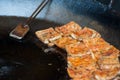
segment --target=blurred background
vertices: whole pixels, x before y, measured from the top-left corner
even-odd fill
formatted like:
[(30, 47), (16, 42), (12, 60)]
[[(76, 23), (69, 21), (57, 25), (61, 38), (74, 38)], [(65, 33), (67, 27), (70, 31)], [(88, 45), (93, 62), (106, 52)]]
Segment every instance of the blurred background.
[[(77, 21), (81, 21), (85, 18), (84, 17), (88, 19), (87, 22), (88, 20), (89, 22), (89, 18), (87, 18), (87, 16), (92, 15), (100, 16), (104, 14), (105, 17), (105, 15), (111, 17), (111, 15), (115, 17), (117, 16), (117, 19), (120, 15), (119, 14), (120, 10), (119, 6), (120, 2), (120, 0), (50, 0), (48, 4), (47, 5), (37, 17), (38, 18), (45, 19), (61, 23), (65, 23), (70, 21), (73, 20), (79, 22)], [(3, 16), (16, 16), (29, 17), (32, 13), (42, 1), (43, 0), (0, 0), (0, 15)]]

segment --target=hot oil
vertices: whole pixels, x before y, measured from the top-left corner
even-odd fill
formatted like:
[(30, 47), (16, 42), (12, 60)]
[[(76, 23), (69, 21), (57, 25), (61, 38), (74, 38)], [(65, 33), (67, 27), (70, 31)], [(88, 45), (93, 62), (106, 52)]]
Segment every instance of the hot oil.
[(51, 53), (51, 54), (44, 53), (44, 52), (33, 43), (28, 41), (29, 42), (20, 42), (14, 41), (8, 38), (5, 38), (0, 40), (1, 44), (0, 45), (0, 79), (5, 80), (59, 80), (59, 78), (63, 76), (63, 75), (60, 70), (61, 70), (62, 66), (64, 66), (61, 61), (58, 57), (57, 55)]

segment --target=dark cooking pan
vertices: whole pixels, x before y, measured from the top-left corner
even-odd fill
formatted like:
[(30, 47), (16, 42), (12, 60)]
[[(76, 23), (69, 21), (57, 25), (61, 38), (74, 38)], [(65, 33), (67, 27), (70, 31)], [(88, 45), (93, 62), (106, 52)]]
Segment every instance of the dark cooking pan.
[[(57, 4), (58, 0), (54, 0), (50, 3), (49, 7), (50, 7), (46, 15), (45, 19), (39, 19), (34, 20), (30, 27), (31, 28), (29, 32), (22, 41), (18, 41), (10, 38), (9, 36), (9, 32), (19, 23), (23, 22), (28, 18), (24, 17), (20, 17), (4, 16), (0, 16), (0, 80), (68, 80), (69, 78), (66, 71), (66, 62), (65, 60), (66, 54), (63, 50), (55, 49), (59, 51), (54, 51), (46, 52), (45, 54), (44, 50), (48, 49), (48, 47), (39, 41), (34, 34), (36, 30), (45, 29), (52, 26), (58, 26), (66, 23), (73, 20), (82, 25), (83, 26), (87, 26), (94, 29), (100, 33), (104, 39), (119, 49), (120, 49), (120, 26), (119, 19), (114, 18), (108, 15), (111, 15), (111, 13), (108, 13), (109, 11), (106, 4), (100, 4), (91, 0), (86, 0), (89, 1), (83, 0), (78, 0), (74, 1), (70, 0), (71, 1), (67, 2), (69, 0), (62, 0), (58, 3)], [(88, 7), (83, 7), (87, 4), (89, 2), (90, 3)], [(91, 9), (94, 9), (92, 13)], [(59, 11), (55, 11), (58, 10), (59, 8)], [(57, 5), (56, 6), (56, 7), (53, 6)]]

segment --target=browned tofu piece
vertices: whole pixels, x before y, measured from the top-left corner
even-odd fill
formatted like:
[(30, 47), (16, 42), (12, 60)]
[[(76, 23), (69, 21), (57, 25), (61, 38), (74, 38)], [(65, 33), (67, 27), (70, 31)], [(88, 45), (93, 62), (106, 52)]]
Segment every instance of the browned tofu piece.
[(70, 36), (71, 34), (72, 33), (78, 31), (82, 30), (81, 29), (81, 27), (76, 23), (72, 21), (60, 27), (56, 27), (55, 30), (58, 32), (63, 34), (63, 36)]
[(95, 58), (95, 59), (99, 59), (102, 55), (101, 52), (104, 51), (108, 50), (110, 48), (110, 44), (106, 42), (103, 38), (94, 38), (90, 39), (87, 39), (83, 40), (86, 46), (88, 47)]
[(70, 37), (63, 37), (58, 39), (53, 43), (56, 43), (54, 44), (60, 48), (65, 49), (65, 45), (66, 46), (77, 42), (77, 40), (73, 39)]
[(85, 79), (91, 79), (93, 75), (92, 74), (96, 69), (96, 63), (95, 62), (90, 55), (86, 55), (88, 56), (76, 57), (68, 56), (67, 61), (68, 59), (68, 66), (67, 70), (70, 77), (74, 79), (74, 78), (78, 79), (77, 78), (81, 79), (85, 78), (83, 79), (87, 78)]
[(92, 80), (93, 78), (93, 76), (91, 72), (85, 69), (81, 69), (80, 71), (80, 69), (76, 71), (72, 70), (74, 69), (68, 68), (67, 69), (68, 74), (72, 80)]
[(89, 39), (83, 40), (86, 45), (94, 55), (96, 58), (97, 59), (102, 58), (100, 57), (106, 56), (107, 57), (108, 56), (110, 58), (118, 58), (120, 51), (113, 46), (111, 45), (102, 38), (92, 38), (94, 39)]
[(65, 48), (68, 54), (68, 55), (75, 56), (82, 56), (86, 55), (91, 54), (89, 48), (87, 47), (86, 46), (83, 42), (78, 42), (76, 43), (65, 46), (67, 47)]
[(97, 38), (102, 36), (97, 32), (94, 30), (90, 28), (84, 27), (82, 30), (74, 32), (72, 35), (75, 39), (81, 40), (91, 38)]
[(89, 39), (83, 40), (87, 47), (93, 51), (95, 52), (96, 51), (102, 52), (100, 51), (109, 49), (110, 45), (110, 44), (106, 42), (103, 38), (91, 38), (93, 39)]
[(86, 56), (78, 57), (69, 56), (67, 57), (68, 63), (68, 67), (71, 67), (75, 69), (73, 70), (79, 70), (81, 68), (93, 71), (96, 69), (96, 63), (94, 59), (93, 60), (91, 55), (84, 55)]
[(118, 57), (114, 58), (111, 58), (103, 56), (103, 57), (98, 60), (98, 64), (101, 70), (102, 69), (111, 70), (111, 69), (118, 68), (120, 69), (120, 63)]
[(118, 57), (120, 53), (120, 51), (113, 46), (111, 44), (107, 50), (105, 50), (101, 51), (101, 55), (105, 57), (114, 58), (118, 58)]
[(40, 30), (35, 32), (36, 36), (44, 43), (49, 45), (50, 46), (54, 45), (53, 42), (54, 41), (57, 39), (61, 38), (61, 34), (57, 33), (53, 28), (47, 28), (49, 29)]
[(119, 73), (120, 69), (116, 68), (108, 70), (97, 70), (94, 72), (96, 80), (113, 80), (113, 78), (115, 78)]
[(120, 51), (113, 46), (110, 46), (110, 48), (106, 50), (101, 51), (101, 56), (98, 61), (98, 65), (99, 64), (101, 69), (107, 69), (120, 68), (120, 64), (118, 56), (119, 56), (119, 53)]

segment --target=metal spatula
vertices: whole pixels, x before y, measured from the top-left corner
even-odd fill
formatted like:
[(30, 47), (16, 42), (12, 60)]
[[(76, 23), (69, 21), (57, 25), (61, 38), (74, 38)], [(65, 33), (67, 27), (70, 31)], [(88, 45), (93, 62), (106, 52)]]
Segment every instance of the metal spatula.
[(43, 1), (38, 7), (32, 14), (24, 24), (21, 23), (17, 25), (17, 27), (10, 32), (9, 36), (14, 38), (17, 39), (21, 39), (26, 35), (30, 28), (29, 27), (30, 22), (31, 23), (34, 18), (35, 20), (35, 18), (38, 14), (44, 7), (48, 2), (50, 0), (43, 0)]

